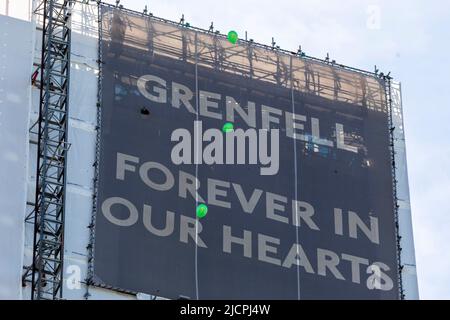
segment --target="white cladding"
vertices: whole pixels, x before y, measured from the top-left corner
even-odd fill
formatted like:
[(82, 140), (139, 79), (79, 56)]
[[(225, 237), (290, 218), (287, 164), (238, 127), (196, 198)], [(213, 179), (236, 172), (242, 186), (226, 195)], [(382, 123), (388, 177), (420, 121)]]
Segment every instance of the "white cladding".
[(391, 91), (392, 101), (392, 115), (394, 130), (395, 147), (396, 177), (397, 183), (398, 213), (400, 244), (402, 249), (400, 255), (403, 268), (401, 273), (404, 292), (406, 300), (415, 300), (419, 299), (418, 285), (416, 267), (412, 222), (409, 187), (407, 167), (406, 148), (403, 118), (401, 87), (400, 83), (393, 83)]

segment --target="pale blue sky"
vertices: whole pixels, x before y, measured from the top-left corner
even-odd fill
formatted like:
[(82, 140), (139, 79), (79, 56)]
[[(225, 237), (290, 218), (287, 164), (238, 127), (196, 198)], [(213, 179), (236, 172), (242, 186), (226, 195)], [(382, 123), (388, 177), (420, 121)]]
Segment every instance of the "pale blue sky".
[(272, 36), (281, 48), (295, 51), (300, 43), (308, 55), (324, 58), (327, 52), (339, 63), (373, 71), (375, 63), (383, 72), (391, 71), (395, 79), (402, 82), (410, 184), (420, 295), (422, 299), (450, 299), (450, 207), (447, 202), (450, 198), (450, 57), (450, 50), (450, 2), (445, 0), (370, 0), (229, 0), (225, 1), (197, 0), (186, 1), (182, 0), (121, 0), (122, 4), (128, 8), (141, 11), (146, 4), (154, 15), (178, 21), (183, 13), (191, 25), (207, 29), (212, 21), (217, 29), (224, 33), (232, 29), (243, 35), (246, 29), (250, 38), (261, 43), (270, 44)]

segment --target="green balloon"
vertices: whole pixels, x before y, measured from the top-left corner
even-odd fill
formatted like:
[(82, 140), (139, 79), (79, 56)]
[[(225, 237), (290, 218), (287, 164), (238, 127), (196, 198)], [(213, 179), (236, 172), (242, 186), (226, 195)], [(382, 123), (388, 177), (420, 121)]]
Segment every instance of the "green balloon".
[(208, 211), (208, 207), (204, 204), (200, 204), (197, 206), (196, 213), (196, 214), (198, 218), (202, 218), (205, 217)]
[(228, 39), (230, 43), (235, 44), (238, 40), (238, 36), (237, 32), (232, 30), (233, 31), (229, 31), (228, 35)]
[(234, 130), (234, 126), (233, 123), (228, 122), (224, 124), (222, 130), (225, 133), (232, 132)]

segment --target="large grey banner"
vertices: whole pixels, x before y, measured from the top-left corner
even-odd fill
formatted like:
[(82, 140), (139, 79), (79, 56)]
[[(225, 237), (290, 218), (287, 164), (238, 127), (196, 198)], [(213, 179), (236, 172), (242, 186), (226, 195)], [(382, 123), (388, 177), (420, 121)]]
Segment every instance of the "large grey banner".
[[(399, 298), (397, 250), (387, 112), (383, 84), (374, 78), (338, 68), (243, 44), (232, 45), (216, 35), (202, 33), (144, 16), (103, 6), (101, 47), (102, 73), (101, 135), (94, 255), (95, 283), (115, 288), (158, 295), (169, 298), (214, 299), (394, 299)], [(197, 207), (203, 204), (209, 209), (204, 217), (197, 217)]]

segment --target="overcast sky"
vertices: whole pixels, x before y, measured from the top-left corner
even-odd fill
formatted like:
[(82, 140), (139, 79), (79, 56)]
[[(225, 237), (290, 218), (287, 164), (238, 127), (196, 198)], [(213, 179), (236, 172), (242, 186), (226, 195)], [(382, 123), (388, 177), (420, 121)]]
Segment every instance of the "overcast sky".
[(183, 13), (191, 25), (207, 29), (213, 20), (215, 28), (225, 33), (233, 29), (243, 36), (246, 30), (250, 39), (270, 45), (272, 36), (281, 48), (295, 51), (300, 44), (308, 55), (324, 58), (328, 54), (339, 63), (373, 71), (375, 63), (381, 71), (391, 71), (395, 79), (402, 82), (410, 184), (420, 295), (422, 299), (450, 299), (450, 178), (450, 74), (449, 43), (450, 2), (442, 0), (388, 0), (276, 0), (229, 0), (225, 1), (197, 0), (161, 0), (157, 1), (135, 0), (121, 0), (122, 4), (128, 8), (141, 11), (146, 4), (154, 15), (178, 21)]

